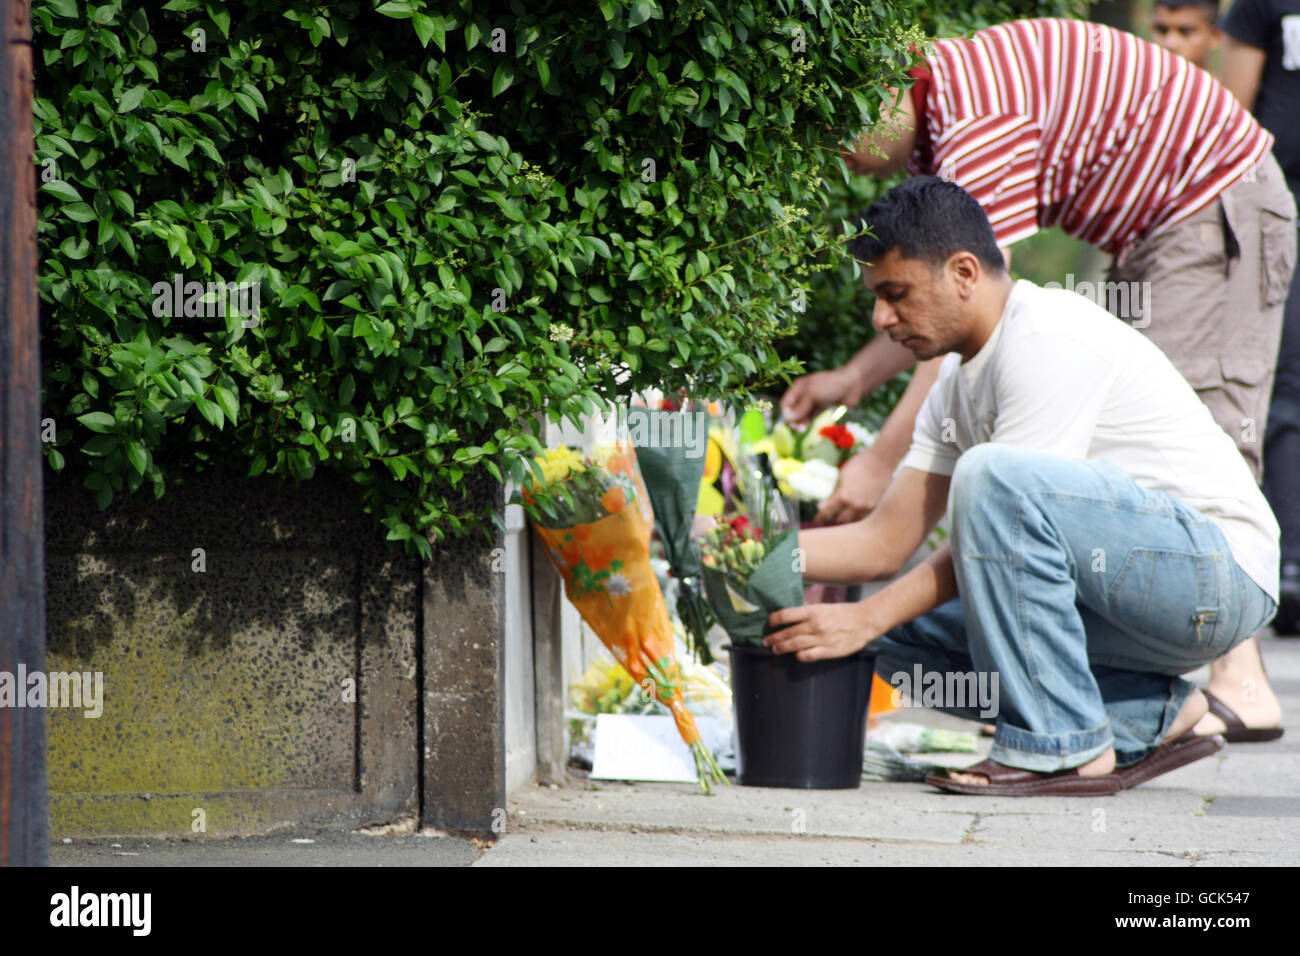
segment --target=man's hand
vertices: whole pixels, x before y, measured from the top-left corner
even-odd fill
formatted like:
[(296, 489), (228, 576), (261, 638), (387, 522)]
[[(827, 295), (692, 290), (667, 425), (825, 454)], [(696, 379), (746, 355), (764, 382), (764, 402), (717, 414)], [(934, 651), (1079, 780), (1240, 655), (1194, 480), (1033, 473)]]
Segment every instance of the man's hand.
[(857, 520), (867, 515), (878, 506), (893, 477), (893, 468), (883, 460), (871, 447), (847, 460), (842, 467), (835, 491), (820, 504), (814, 520), (823, 523), (848, 522)]
[(782, 609), (769, 614), (769, 627), (778, 628), (764, 638), (763, 643), (778, 654), (795, 652), (798, 660), (804, 662), (843, 657), (853, 654), (882, 632), (875, 630), (868, 620), (864, 602), (807, 605)]
[(863, 394), (857, 377), (849, 366), (805, 375), (794, 380), (781, 401), (781, 413), (786, 422), (795, 425), (806, 425), (815, 415), (826, 407), (843, 404), (850, 406), (856, 405), (861, 399)]

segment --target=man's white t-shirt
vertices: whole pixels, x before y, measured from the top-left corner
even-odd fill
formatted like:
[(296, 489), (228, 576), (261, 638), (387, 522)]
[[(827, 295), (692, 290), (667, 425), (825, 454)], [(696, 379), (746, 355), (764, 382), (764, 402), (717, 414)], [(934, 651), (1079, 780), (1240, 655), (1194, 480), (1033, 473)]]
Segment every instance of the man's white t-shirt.
[(1016, 282), (997, 327), (980, 351), (964, 364), (959, 353), (948, 354), (917, 418), (911, 447), (900, 466), (951, 476), (961, 452), (989, 440), (1085, 460), (1105, 459), (1128, 473), (1139, 486), (1166, 492), (1217, 523), (1237, 563), (1275, 602), (1278, 597), (1279, 525), (1246, 464), (1230, 438), (1162, 351), (1142, 334), (1074, 291), (1045, 289), (1025, 280)]

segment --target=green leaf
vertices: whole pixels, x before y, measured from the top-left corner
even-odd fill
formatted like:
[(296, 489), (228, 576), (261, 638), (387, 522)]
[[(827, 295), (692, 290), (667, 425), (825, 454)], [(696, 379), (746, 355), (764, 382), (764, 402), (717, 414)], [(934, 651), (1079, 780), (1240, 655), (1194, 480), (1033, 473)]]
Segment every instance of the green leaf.
[(143, 475), (147, 469), (148, 459), (148, 454), (143, 444), (134, 440), (127, 443), (126, 448), (127, 459), (138, 474)]
[(206, 8), (207, 13), (224, 37), (229, 38), (231, 18), (230, 12), (219, 3), (209, 3)]
[(641, 111), (641, 107), (648, 98), (656, 92), (657, 88), (652, 82), (643, 82), (635, 88), (628, 100), (627, 110), (628, 114), (635, 114)]
[(391, 17), (396, 18), (403, 19), (412, 17), (413, 13), (411, 3), (407, 0), (389, 0), (377, 7), (375, 12)]
[(147, 87), (143, 85), (138, 85), (128, 90), (123, 94), (119, 103), (118, 110), (119, 114), (125, 114), (134, 111), (140, 104), (144, 95), (147, 91)]
[(635, 0), (632, 10), (628, 17), (628, 28), (635, 28), (653, 17), (662, 16), (657, 4), (652, 0)]
[(89, 222), (96, 219), (96, 215), (92, 207), (85, 203), (72, 203), (61, 207), (61, 211), (70, 219), (77, 222)]
[(65, 181), (56, 179), (42, 184), (39, 190), (60, 199), (72, 202), (81, 202), (80, 193), (70, 184)]
[(238, 401), (234, 392), (227, 388), (220, 386), (213, 386), (213, 397), (222, 410), (225, 416), (232, 424), (236, 424), (238, 411)]
[[(422, 47), (427, 47), (430, 41), (434, 38), (438, 27), (436, 19), (420, 12), (414, 12), (412, 15), (413, 25)], [(443, 46), (440, 41), (439, 46)]]
[(195, 396), (194, 401), (195, 407), (208, 422), (220, 430), (224, 428), (224, 416), (220, 407), (216, 403), (201, 396)]
[(108, 193), (111, 199), (129, 216), (134, 217), (135, 213), (134, 208), (134, 201), (130, 194), (121, 189), (109, 189)]
[(256, 103), (252, 97), (247, 93), (241, 90), (232, 91), (232, 95), (236, 104), (248, 114), (252, 119), (257, 120), (258, 116)]
[(117, 422), (113, 415), (106, 412), (97, 411), (80, 415), (77, 420), (93, 431), (104, 433), (109, 431), (116, 427)]
[(493, 97), (497, 96), (511, 85), (513, 81), (514, 73), (513, 67), (508, 63), (501, 63), (494, 72), (492, 83), (492, 93)]

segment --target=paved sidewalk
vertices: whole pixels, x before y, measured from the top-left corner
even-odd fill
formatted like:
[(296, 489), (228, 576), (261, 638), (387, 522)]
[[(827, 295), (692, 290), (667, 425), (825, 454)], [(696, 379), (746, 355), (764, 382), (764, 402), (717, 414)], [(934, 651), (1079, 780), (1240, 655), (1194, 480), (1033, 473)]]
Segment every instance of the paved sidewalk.
[[(1271, 866), (1300, 864), (1300, 640), (1267, 638), (1264, 643), (1265, 664), (1284, 708), (1287, 733), (1279, 742), (1230, 745), (1219, 754), (1163, 776), (1132, 791), (1098, 798), (1010, 798), (944, 795), (923, 784), (865, 783), (857, 791), (812, 791), (727, 787), (705, 798), (686, 785), (578, 781), (568, 789), (525, 788), (510, 801), (506, 832), (473, 865), (482, 866), (618, 864), (733, 865), (908, 865)], [(899, 715), (910, 721), (950, 726), (973, 726), (942, 715), (914, 709)], [(947, 762), (957, 766), (980, 758), (965, 755)]]
[(370, 867), (467, 866), (483, 853), (483, 844), (432, 830), (417, 832), (412, 819), (394, 825), (359, 831), (297, 827), (262, 836), (220, 839), (94, 838), (55, 843), (50, 849), (49, 864), (53, 867)]

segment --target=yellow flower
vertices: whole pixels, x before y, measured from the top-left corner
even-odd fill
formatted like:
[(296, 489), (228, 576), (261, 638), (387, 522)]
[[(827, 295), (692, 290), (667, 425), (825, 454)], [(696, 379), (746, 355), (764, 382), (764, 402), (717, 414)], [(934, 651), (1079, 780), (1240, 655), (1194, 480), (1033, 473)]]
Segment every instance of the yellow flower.
[(772, 464), (772, 469), (774, 477), (781, 481), (787, 479), (793, 474), (803, 469), (804, 463), (798, 459), (791, 457), (778, 457)]
[(778, 491), (788, 498), (795, 498), (795, 492), (788, 480), (790, 476), (804, 469), (804, 463), (798, 459), (790, 457), (778, 457), (772, 464), (773, 476), (777, 479)]
[(562, 481), (567, 478), (572, 471), (580, 469), (583, 465), (583, 458), (567, 446), (559, 446), (548, 449), (543, 455), (538, 456), (536, 460), (542, 471), (545, 482), (551, 484)]
[(793, 456), (795, 448), (795, 436), (788, 425), (781, 423), (776, 426), (770, 437), (775, 447), (777, 454), (784, 457)]
[(590, 455), (591, 460), (602, 470), (607, 470), (610, 457), (621, 450), (616, 443), (604, 442), (595, 444), (592, 449)]

